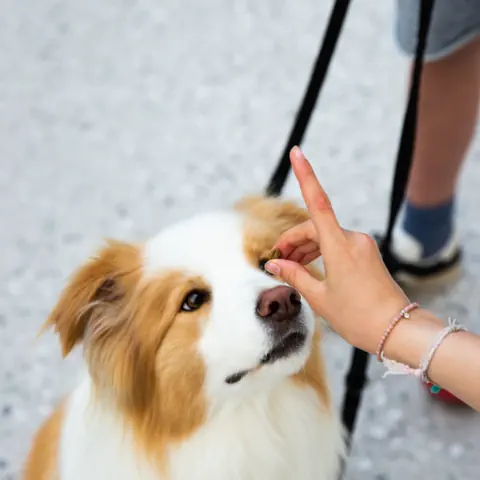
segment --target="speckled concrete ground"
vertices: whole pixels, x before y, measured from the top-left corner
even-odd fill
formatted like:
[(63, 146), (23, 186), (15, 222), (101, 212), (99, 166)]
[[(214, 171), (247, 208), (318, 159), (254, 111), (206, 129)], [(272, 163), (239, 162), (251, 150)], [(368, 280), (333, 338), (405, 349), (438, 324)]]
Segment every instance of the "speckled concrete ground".
[[(232, 202), (245, 193), (262, 189), (281, 150), (317, 50), (331, 2), (267, 0), (156, 1), (152, 0), (43, 0), (4, 0), (0, 5), (0, 305), (0, 479), (16, 479), (33, 431), (47, 414), (58, 397), (72, 385), (79, 354), (62, 363), (54, 336), (34, 337), (69, 274), (107, 235), (124, 239), (143, 238), (179, 216)], [(322, 100), (310, 128), (305, 147), (332, 199), (343, 224), (369, 231), (384, 225), (392, 166), (402, 113), (406, 59), (399, 55), (392, 37), (393, 1), (355, 0)], [(421, 478), (472, 480), (479, 477), (480, 418), (469, 411), (434, 405), (410, 379), (381, 380), (381, 371), (372, 364), (371, 379), (360, 416), (346, 478), (388, 480)], [(429, 300), (428, 305), (443, 316), (454, 315), (471, 328), (479, 330), (480, 226), (478, 220), (479, 142), (474, 143), (462, 180), (459, 223), (466, 250), (464, 278), (452, 290)], [(349, 350), (337, 337), (327, 337), (328, 358), (336, 399), (340, 400)], [(298, 190), (291, 181), (287, 194), (298, 197)]]

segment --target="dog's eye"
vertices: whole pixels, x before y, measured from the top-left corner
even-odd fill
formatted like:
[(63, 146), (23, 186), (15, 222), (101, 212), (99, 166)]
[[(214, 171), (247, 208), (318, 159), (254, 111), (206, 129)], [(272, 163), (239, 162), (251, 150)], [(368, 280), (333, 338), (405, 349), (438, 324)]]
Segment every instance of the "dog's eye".
[(181, 307), (181, 311), (191, 312), (196, 310), (200, 308), (208, 299), (208, 292), (203, 291), (199, 290), (194, 290), (189, 292), (185, 298)]

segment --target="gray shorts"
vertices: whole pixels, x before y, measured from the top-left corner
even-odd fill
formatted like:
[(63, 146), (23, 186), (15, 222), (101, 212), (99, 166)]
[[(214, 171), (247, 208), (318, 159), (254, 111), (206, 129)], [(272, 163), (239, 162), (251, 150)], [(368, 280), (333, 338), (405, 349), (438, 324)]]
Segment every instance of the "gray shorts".
[[(468, 43), (480, 34), (480, 0), (436, 0), (431, 22), (425, 55), (425, 60), (430, 61), (441, 59)], [(400, 49), (409, 55), (413, 55), (416, 47), (419, 10), (419, 0), (397, 0), (396, 9), (395, 35)]]

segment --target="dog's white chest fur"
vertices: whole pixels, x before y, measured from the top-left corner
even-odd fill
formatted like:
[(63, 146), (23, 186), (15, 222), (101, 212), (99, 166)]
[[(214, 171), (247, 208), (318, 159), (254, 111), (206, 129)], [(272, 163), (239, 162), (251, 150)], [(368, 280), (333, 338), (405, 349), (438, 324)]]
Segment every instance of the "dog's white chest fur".
[(111, 414), (98, 410), (90, 400), (90, 384), (88, 378), (75, 392), (69, 404), (61, 441), (59, 473), (60, 480), (204, 480), (247, 480), (251, 479), (274, 480), (300, 479), (305, 480), (333, 480), (337, 474), (340, 455), (344, 452), (340, 425), (323, 408), (311, 389), (298, 387), (288, 381), (275, 389), (215, 413), (210, 421), (181, 445), (170, 447), (167, 457), (170, 471), (167, 475), (160, 474), (143, 459), (135, 455), (135, 447), (131, 437)]

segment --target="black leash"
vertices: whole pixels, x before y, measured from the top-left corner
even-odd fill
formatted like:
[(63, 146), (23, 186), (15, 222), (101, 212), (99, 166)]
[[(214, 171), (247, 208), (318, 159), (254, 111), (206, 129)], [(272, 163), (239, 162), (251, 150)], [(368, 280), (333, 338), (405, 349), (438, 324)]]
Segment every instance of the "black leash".
[[(392, 234), (396, 219), (403, 201), (405, 189), (408, 181), (414, 151), (418, 111), (418, 104), (424, 55), (429, 28), (435, 0), (422, 0), (419, 6), (420, 10), (417, 43), (412, 78), (407, 106), (404, 117), (391, 193), (389, 215), (386, 232), (380, 244), (380, 251), (389, 272), (393, 275), (397, 269), (397, 264), (390, 252)], [(342, 411), (342, 420), (348, 432), (348, 447), (350, 447), (352, 434), (354, 430), (359, 406), (367, 378), (366, 374), (370, 357), (368, 353), (355, 348), (352, 354), (350, 370), (346, 378), (346, 391)]]
[(421, 0), (419, 8), (419, 21), (417, 37), (417, 43), (410, 89), (409, 97), (403, 123), (401, 137), (398, 150), (394, 177), (390, 201), (390, 206), (388, 222), (386, 232), (381, 247), (382, 254), (390, 272), (395, 271), (395, 264), (392, 260), (389, 247), (390, 247), (393, 230), (398, 213), (404, 198), (404, 193), (408, 180), (412, 161), (415, 142), (418, 112), (418, 101), (419, 95), (424, 53), (426, 48), (427, 38), (434, 6), (436, 0)]
[[(417, 43), (409, 96), (404, 118), (391, 193), (389, 218), (385, 235), (380, 244), (380, 250), (389, 272), (393, 275), (398, 267), (390, 253), (390, 247), (393, 228), (403, 200), (411, 166), (415, 142), (420, 84), (425, 48), (435, 0), (421, 0), (419, 7), (419, 18)], [(266, 190), (267, 195), (274, 196), (280, 195), (288, 177), (291, 168), (289, 154), (292, 147), (301, 144), (319, 94), (325, 80), (351, 0), (336, 0), (308, 86), (284, 150)], [(342, 409), (342, 420), (347, 432), (347, 445), (349, 449), (364, 388), (367, 381), (367, 373), (369, 354), (354, 347), (349, 371), (346, 377), (346, 389)]]
[(279, 196), (285, 184), (291, 167), (289, 157), (289, 153), (293, 146), (301, 144), (316, 103), (319, 93), (324, 83), (329, 66), (335, 50), (340, 33), (350, 5), (350, 0), (336, 0), (321, 45), (304, 97), (283, 152), (276, 168), (270, 180), (266, 191), (269, 196)]

